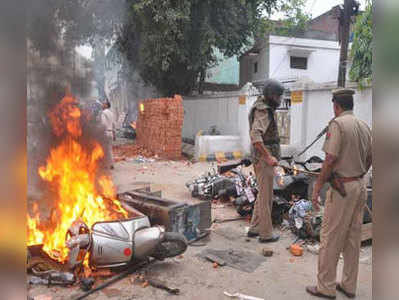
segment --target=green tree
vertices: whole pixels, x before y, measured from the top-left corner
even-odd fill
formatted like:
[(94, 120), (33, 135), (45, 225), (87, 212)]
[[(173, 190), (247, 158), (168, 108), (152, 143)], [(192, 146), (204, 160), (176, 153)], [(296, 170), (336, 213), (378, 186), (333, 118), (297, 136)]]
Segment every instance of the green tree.
[(279, 0), (139, 0), (130, 0), (128, 20), (123, 27), (118, 40), (118, 47), (133, 68), (137, 68), (144, 81), (153, 85), (162, 93), (166, 95), (171, 95), (175, 93), (188, 94), (197, 86), (200, 77), (204, 75), (206, 69), (214, 64), (216, 60), (214, 49), (218, 49), (227, 57), (240, 54), (244, 46), (250, 44), (254, 33), (258, 30), (263, 15), (277, 8)]
[(371, 2), (369, 1), (366, 9), (364, 13), (358, 16), (354, 28), (354, 37), (351, 51), (350, 56), (352, 60), (352, 64), (349, 75), (351, 80), (357, 82), (360, 87), (370, 83), (372, 78), (372, 50), (373, 32), (372, 11), (373, 7)]
[(289, 0), (287, 1), (280, 1), (277, 5), (275, 10), (280, 12), (282, 14), (279, 20), (272, 20), (269, 15), (262, 18), (261, 23), (258, 30), (257, 36), (263, 36), (266, 34), (271, 33), (280, 35), (285, 36), (294, 36), (298, 34), (306, 31), (308, 23), (311, 19), (311, 15), (305, 12), (305, 8), (306, 0)]

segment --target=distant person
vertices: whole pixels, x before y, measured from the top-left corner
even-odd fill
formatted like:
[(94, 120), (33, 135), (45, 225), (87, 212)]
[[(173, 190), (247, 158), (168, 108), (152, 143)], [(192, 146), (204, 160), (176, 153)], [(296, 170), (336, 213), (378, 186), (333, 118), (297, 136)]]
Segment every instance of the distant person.
[(107, 98), (102, 104), (101, 123), (105, 131), (106, 141), (105, 157), (107, 166), (111, 169), (113, 169), (114, 168), (113, 163), (113, 157), (112, 148), (113, 142), (115, 139), (115, 124), (113, 112), (111, 110), (111, 104)]

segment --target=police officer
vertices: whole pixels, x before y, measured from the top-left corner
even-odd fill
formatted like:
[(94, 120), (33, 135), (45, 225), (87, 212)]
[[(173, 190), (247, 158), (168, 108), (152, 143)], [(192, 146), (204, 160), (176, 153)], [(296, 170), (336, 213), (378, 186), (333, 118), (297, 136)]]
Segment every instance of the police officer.
[(275, 80), (270, 79), (266, 81), (263, 90), (263, 97), (259, 97), (252, 107), (249, 117), (250, 131), (250, 136), (252, 147), (252, 154), (254, 158), (254, 168), (257, 180), (259, 191), (252, 218), (250, 228), (248, 232), (248, 237), (254, 237), (259, 236), (259, 242), (264, 243), (271, 242), (275, 242), (279, 239), (279, 235), (273, 233), (272, 221), (271, 216), (273, 193), (274, 167), (277, 165), (280, 158), (280, 142), (275, 115), (275, 109), (281, 105), (281, 97), (284, 91), (284, 88), (281, 83)]
[[(350, 298), (354, 298), (356, 293), (361, 239), (361, 229), (366, 201), (366, 184), (363, 178), (371, 166), (372, 158), (372, 140), (371, 131), (368, 125), (354, 116), (353, 111), (353, 96), (355, 92), (349, 89), (340, 89), (333, 92), (333, 105), (335, 117), (329, 124), (323, 149), (326, 155), (321, 172), (316, 182), (312, 196), (313, 206), (316, 212), (319, 208), (318, 198), (321, 188), (329, 179), (331, 174), (335, 174), (346, 192), (346, 196), (331, 188), (327, 196), (320, 238), (321, 242), (319, 256), (317, 286), (307, 287), (306, 291), (314, 296), (325, 298), (336, 299), (336, 289)], [(344, 263), (342, 279), (341, 283), (336, 283), (336, 271), (340, 253), (343, 253)]]

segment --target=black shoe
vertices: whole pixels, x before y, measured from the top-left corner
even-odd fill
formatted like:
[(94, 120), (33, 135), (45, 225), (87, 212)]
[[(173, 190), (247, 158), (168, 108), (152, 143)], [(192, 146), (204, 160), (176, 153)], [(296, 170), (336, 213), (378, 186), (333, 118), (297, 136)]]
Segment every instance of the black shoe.
[(276, 234), (273, 234), (271, 238), (266, 239), (259, 237), (258, 241), (260, 242), (258, 243), (268, 243), (277, 242), (279, 240), (280, 236)]
[(346, 292), (342, 287), (341, 284), (337, 283), (336, 285), (336, 289), (344, 294), (346, 297), (351, 298), (351, 299), (356, 297), (356, 295), (351, 293)]
[(248, 237), (252, 238), (255, 237), (259, 236), (259, 233), (248, 231), (247, 236)]

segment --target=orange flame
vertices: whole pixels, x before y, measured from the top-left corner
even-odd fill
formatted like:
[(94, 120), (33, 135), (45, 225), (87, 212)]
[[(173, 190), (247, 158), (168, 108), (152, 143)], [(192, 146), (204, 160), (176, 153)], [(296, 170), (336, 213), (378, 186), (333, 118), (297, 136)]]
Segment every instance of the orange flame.
[(51, 149), (45, 166), (41, 166), (38, 171), (40, 177), (51, 185), (56, 191), (57, 196), (55, 200), (55, 206), (48, 221), (41, 219), (37, 203), (33, 204), (33, 216), (27, 216), (28, 230), (28, 245), (43, 244), (43, 249), (53, 258), (63, 263), (67, 258), (68, 250), (65, 245), (65, 239), (67, 231), (73, 222), (79, 218), (90, 227), (96, 222), (116, 219), (129, 216), (116, 198), (115, 189), (111, 179), (107, 175), (99, 176), (99, 161), (104, 157), (104, 152), (100, 144), (93, 140), (81, 144), (82, 128), (80, 121), (81, 113), (75, 98), (66, 95), (49, 115), (54, 134), (62, 139), (57, 146)]
[(280, 167), (276, 167), (275, 170), (275, 175), (277, 178), (277, 183), (279, 186), (283, 186), (284, 184), (284, 177), (286, 173), (285, 172), (284, 168)]
[(297, 167), (294, 165), (293, 168), (293, 174), (294, 176), (298, 175), (299, 172)]

